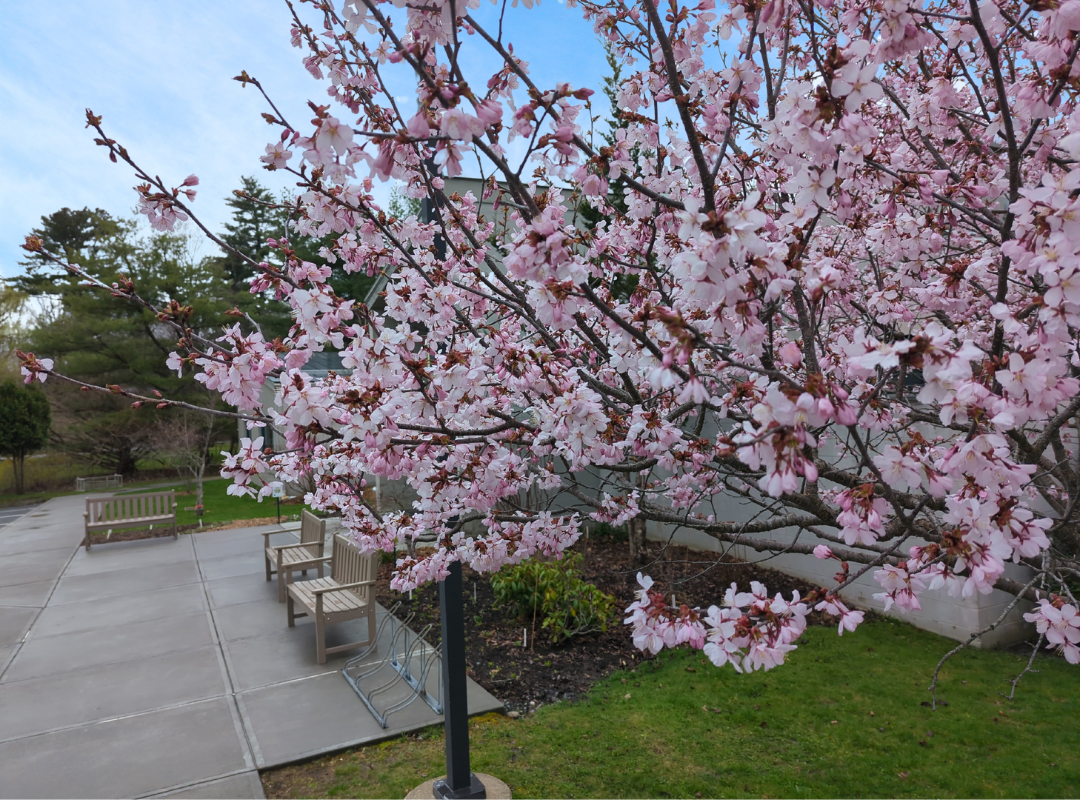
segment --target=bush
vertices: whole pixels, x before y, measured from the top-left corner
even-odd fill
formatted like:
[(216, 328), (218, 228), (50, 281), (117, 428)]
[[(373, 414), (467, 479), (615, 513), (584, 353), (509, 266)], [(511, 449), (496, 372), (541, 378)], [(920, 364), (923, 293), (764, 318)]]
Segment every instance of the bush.
[(25, 493), (25, 458), (38, 450), (47, 442), (51, 423), (50, 405), (44, 394), (35, 387), (29, 387), (8, 379), (0, 384), (0, 416), (3, 420), (0, 430), (0, 454), (12, 459), (15, 488), (17, 494)]
[(616, 541), (628, 541), (629, 537), (628, 529), (625, 524), (617, 527), (605, 522), (593, 523), (589, 531), (590, 536), (600, 539), (610, 539)]
[(542, 620), (542, 628), (555, 644), (579, 635), (606, 630), (607, 624), (613, 614), (615, 599), (579, 577), (578, 572), (582, 554), (571, 554), (556, 562), (530, 561), (502, 570), (491, 577), (491, 583), (497, 603), (512, 610), (522, 619), (538, 618)]

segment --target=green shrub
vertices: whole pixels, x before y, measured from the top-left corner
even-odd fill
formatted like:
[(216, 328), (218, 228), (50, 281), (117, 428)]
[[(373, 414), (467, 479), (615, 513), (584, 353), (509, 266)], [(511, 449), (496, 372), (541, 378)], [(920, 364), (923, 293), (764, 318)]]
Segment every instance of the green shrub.
[(628, 541), (629, 537), (628, 529), (625, 524), (617, 527), (605, 522), (599, 522), (592, 525), (589, 531), (589, 536), (599, 539), (611, 539), (617, 541)]
[(554, 562), (532, 560), (516, 566), (505, 568), (491, 577), (491, 584), (497, 603), (511, 610), (524, 620), (537, 619), (542, 621), (541, 627), (554, 643), (559, 643), (578, 635), (605, 630), (613, 613), (615, 599), (579, 577), (578, 573), (582, 555), (574, 553)]

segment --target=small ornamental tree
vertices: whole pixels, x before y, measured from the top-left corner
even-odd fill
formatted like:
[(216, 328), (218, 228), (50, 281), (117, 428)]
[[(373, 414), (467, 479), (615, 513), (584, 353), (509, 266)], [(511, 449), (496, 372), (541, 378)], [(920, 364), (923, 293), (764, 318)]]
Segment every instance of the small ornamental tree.
[[(195, 516), (202, 516), (204, 508), (204, 478), (207, 467), (211, 461), (210, 450), (213, 444), (222, 438), (221, 425), (215, 425), (216, 420), (202, 413), (186, 409), (182, 409), (160, 420), (154, 430), (158, 454), (167, 456), (178, 473), (190, 486), (194, 483)], [(207, 407), (213, 406), (213, 398), (208, 398)]]
[[(453, 560), (487, 572), (574, 544), (585, 519), (680, 526), (765, 553), (800, 553), (837, 561), (837, 580), (805, 597), (770, 597), (765, 586), (734, 587), (710, 609), (672, 608), (646, 577), (629, 617), (636, 644), (652, 652), (684, 643), (739, 671), (775, 667), (792, 650), (813, 607), (836, 616), (842, 634), (862, 621), (838, 593), (862, 573), (877, 578), (885, 605), (917, 610), (923, 591), (940, 586), (963, 596), (998, 588), (1032, 600), (1041, 642), (1080, 662), (1080, 618), (1077, 614), (1080, 388), (1080, 62), (1080, 0), (690, 1), (571, 0), (623, 64), (616, 102), (619, 125), (610, 144), (592, 136), (592, 90), (569, 82), (537, 85), (526, 64), (535, 42), (506, 42), (499, 19), (530, 11), (502, 4), (491, 26), (473, 14), (480, 0), (317, 2), (293, 7), (292, 41), (330, 97), (301, 125), (270, 106), (265, 118), (280, 131), (262, 159), (268, 169), (289, 171), (301, 185), (295, 237), (337, 235), (325, 256), (348, 271), (389, 275), (379, 314), (331, 290), (328, 269), (298, 259), (292, 242), (275, 239), (250, 288), (288, 299), (296, 319), (288, 339), (270, 342), (242, 315), (215, 341), (194, 336), (178, 303), (157, 309), (180, 335), (169, 365), (220, 391), (256, 429), (224, 468), (240, 492), (255, 492), (259, 474), (314, 478), (313, 505), (341, 510), (345, 527), (365, 550), (433, 537), (433, 553), (399, 560), (392, 585), (400, 591), (443, 576)], [(152, 176), (87, 113), (98, 143), (137, 172), (142, 210), (157, 229), (191, 217), (197, 177), (174, 187)], [(448, 194), (444, 179), (461, 173), (466, 160), (484, 171), (483, 196), (514, 215), (507, 232), (479, 214), (481, 196)], [(409, 512), (379, 514), (362, 492), (372, 476), (409, 481), (420, 498)], [(393, 216), (373, 201), (372, 183), (394, 179), (424, 203), (424, 215)], [(339, 350), (346, 371), (315, 379), (303, 369), (313, 351)], [(267, 455), (258, 427), (282, 430), (287, 449)], [(419, 103), (399, 103), (389, 87), (411, 80)], [(105, 289), (143, 303), (138, 287), (123, 279)], [(270, 375), (281, 380), (273, 404), (262, 405), (259, 392)], [(735, 501), (761, 509), (749, 522), (730, 519)], [(27, 354), (26, 378), (49, 374), (49, 364)], [(598, 211), (587, 222), (574, 214), (583, 202)]]
[(21, 385), (14, 380), (0, 381), (0, 455), (12, 459), (15, 490), (17, 494), (25, 493), (25, 458), (42, 447), (47, 442), (51, 422), (50, 405), (43, 392), (35, 388)]

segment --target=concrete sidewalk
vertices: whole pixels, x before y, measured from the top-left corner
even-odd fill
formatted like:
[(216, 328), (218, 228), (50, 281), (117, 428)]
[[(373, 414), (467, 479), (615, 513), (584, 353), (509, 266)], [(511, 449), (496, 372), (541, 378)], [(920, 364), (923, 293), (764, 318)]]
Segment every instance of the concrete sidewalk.
[(16, 520), (25, 514), (36, 508), (36, 506), (5, 506), (0, 508), (0, 528)]
[[(275, 543), (295, 541), (294, 533), (271, 526), (102, 545), (87, 553), (81, 549), (83, 496), (56, 498), (0, 530), (0, 797), (263, 797), (257, 770), (392, 736), (442, 721), (421, 700), (390, 717), (390, 729), (381, 728), (340, 674), (341, 664), (357, 651), (342, 653), (324, 665), (316, 664), (314, 625), (305, 619), (288, 629), (284, 605), (276, 601), (276, 582), (265, 582), (260, 531), (273, 529)], [(495, 698), (470, 681), (470, 712), (481, 713), (502, 707)], [(364, 638), (363, 622), (331, 626), (331, 644)], [(389, 649), (383, 641), (372, 663)]]

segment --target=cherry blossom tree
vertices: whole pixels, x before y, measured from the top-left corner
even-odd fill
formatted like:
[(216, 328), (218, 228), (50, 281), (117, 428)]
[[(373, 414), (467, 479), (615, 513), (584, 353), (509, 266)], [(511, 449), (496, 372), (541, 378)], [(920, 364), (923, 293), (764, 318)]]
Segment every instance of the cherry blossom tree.
[[(322, 0), (290, 6), (293, 43), (330, 98), (308, 121), (286, 119), (259, 81), (245, 73), (237, 79), (264, 94), (275, 135), (261, 161), (299, 182), (294, 238), (337, 236), (323, 257), (349, 271), (388, 276), (381, 308), (333, 293), (324, 268), (297, 259), (290, 240), (275, 240), (250, 289), (289, 301), (296, 320), (289, 337), (271, 342), (242, 314), (215, 341), (195, 336), (177, 304), (158, 310), (179, 336), (170, 367), (188, 372), (237, 408), (252, 432), (224, 467), (235, 492), (266, 494), (260, 475), (314, 479), (313, 506), (341, 511), (344, 526), (365, 550), (428, 539), (434, 550), (398, 561), (393, 586), (401, 591), (444, 576), (454, 560), (484, 572), (572, 546), (587, 519), (699, 530), (722, 544), (836, 560), (836, 581), (804, 597), (771, 596), (762, 584), (733, 588), (709, 610), (672, 606), (645, 576), (627, 621), (640, 648), (701, 647), (714, 663), (748, 671), (782, 664), (814, 608), (836, 616), (841, 634), (855, 630), (863, 615), (842, 602), (839, 591), (866, 572), (878, 580), (885, 605), (918, 610), (922, 592), (943, 587), (961, 596), (1001, 589), (1031, 601), (1041, 644), (1080, 662), (1077, 506), (1080, 495), (1080, 166), (1080, 0), (758, 0), (570, 1), (623, 63), (612, 143), (602, 141), (588, 86), (535, 84), (526, 60), (537, 42), (508, 42), (501, 31), (505, 15), (531, 12), (500, 0), (495, 25), (481, 24), (478, 0)], [(141, 210), (159, 230), (192, 219), (196, 177), (172, 187), (144, 170), (88, 111), (99, 145), (136, 171)], [(378, 513), (362, 490), (375, 477), (407, 480), (420, 498), (408, 512)], [(386, 180), (425, 202), (422, 216), (395, 216), (373, 199), (373, 185)], [(339, 350), (346, 370), (317, 380), (303, 369), (313, 352)], [(467, 166), (484, 179), (478, 195), (449, 193), (446, 181)], [(265, 425), (283, 432), (288, 448), (272, 455), (263, 449)], [(505, 231), (480, 212), (484, 199), (513, 216)], [(53, 373), (47, 361), (25, 354), (26, 380)], [(735, 501), (761, 509), (750, 521), (731, 521)], [(417, 104), (401, 104), (390, 88), (414, 85)], [(121, 283), (103, 288), (141, 302), (136, 285)], [(273, 403), (259, 401), (269, 378), (279, 381)], [(1009, 561), (1025, 567), (1021, 581), (1005, 575)]]

